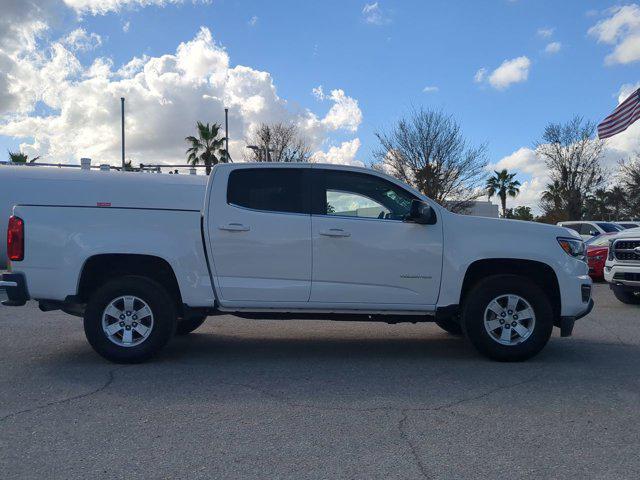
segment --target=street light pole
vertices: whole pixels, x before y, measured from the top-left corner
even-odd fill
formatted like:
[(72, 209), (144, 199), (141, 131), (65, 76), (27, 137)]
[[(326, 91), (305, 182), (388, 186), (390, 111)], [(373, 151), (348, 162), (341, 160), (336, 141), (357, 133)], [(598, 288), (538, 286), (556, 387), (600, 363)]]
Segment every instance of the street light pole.
[(258, 154), (259, 161), (269, 162), (271, 157), (270, 158), (270, 153), (276, 151), (265, 146), (261, 147), (254, 145), (247, 145), (246, 148), (253, 150)]
[(125, 167), (125, 113), (124, 108), (125, 110), (125, 98), (121, 96), (121, 126), (122, 148), (122, 171), (124, 171)]
[(229, 137), (228, 116), (228, 108), (225, 108), (225, 141), (226, 159), (228, 163), (230, 161), (229, 146)]

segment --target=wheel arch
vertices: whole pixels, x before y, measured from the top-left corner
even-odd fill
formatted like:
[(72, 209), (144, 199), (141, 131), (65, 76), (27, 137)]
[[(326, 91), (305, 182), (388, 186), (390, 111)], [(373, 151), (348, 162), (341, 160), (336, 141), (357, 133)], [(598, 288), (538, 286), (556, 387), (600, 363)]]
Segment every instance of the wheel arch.
[(80, 273), (77, 291), (77, 298), (85, 304), (92, 292), (111, 279), (122, 276), (133, 275), (147, 277), (161, 284), (174, 299), (179, 313), (182, 311), (182, 297), (176, 275), (170, 264), (164, 259), (158, 256), (139, 254), (99, 254), (90, 257), (85, 261)]
[(462, 305), (466, 296), (473, 286), (480, 280), (489, 276), (505, 274), (511, 274), (525, 277), (535, 282), (548, 296), (552, 306), (554, 317), (554, 323), (559, 322), (561, 311), (561, 297), (560, 288), (557, 276), (552, 267), (545, 263), (539, 261), (504, 258), (487, 259), (477, 260), (469, 265), (465, 273), (460, 298), (460, 305)]

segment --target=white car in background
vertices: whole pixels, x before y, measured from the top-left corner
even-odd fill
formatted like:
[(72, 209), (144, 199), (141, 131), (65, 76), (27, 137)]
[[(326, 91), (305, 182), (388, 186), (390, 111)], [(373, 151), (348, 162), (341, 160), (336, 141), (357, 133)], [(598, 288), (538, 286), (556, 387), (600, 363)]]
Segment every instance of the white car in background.
[(640, 221), (619, 221), (621, 222), (616, 222), (616, 224), (626, 230), (630, 229), (639, 228), (640, 226)]
[(612, 222), (602, 221), (593, 221), (586, 220), (582, 221), (572, 221), (558, 222), (557, 225), (565, 227), (575, 231), (585, 240), (587, 240), (593, 237), (606, 233), (614, 233), (623, 231), (624, 227)]

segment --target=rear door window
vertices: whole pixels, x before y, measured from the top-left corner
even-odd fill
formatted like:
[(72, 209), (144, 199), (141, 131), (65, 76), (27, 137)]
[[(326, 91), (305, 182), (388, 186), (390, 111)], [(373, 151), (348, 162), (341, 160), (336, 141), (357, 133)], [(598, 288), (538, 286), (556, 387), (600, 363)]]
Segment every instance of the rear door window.
[(563, 224), (562, 226), (566, 228), (568, 228), (577, 232), (580, 233), (580, 224)]
[(590, 236), (598, 235), (599, 233), (596, 227), (588, 223), (582, 223), (580, 229), (580, 233), (583, 235), (592, 235)]
[(307, 185), (308, 169), (302, 168), (250, 168), (246, 169), (238, 169), (231, 172), (229, 176), (227, 194), (227, 202), (232, 205), (257, 210), (275, 212), (309, 214), (311, 193)]

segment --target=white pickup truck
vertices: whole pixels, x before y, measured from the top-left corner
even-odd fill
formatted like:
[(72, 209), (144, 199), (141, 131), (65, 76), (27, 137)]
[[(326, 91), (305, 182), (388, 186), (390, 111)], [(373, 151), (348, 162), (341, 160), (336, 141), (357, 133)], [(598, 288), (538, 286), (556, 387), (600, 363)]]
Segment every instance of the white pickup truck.
[(605, 265), (604, 274), (605, 280), (609, 283), (610, 287), (617, 299), (626, 304), (631, 304), (640, 305), (640, 228), (634, 228), (622, 232), (616, 235), (609, 245), (608, 257)]
[(578, 234), (558, 226), (455, 215), (398, 180), (373, 170), (331, 165), (266, 163), (216, 165), (197, 208), (189, 190), (171, 191), (147, 186), (139, 173), (86, 172), (85, 182), (92, 195), (79, 196), (74, 204), (21, 204), (14, 207), (8, 230), (9, 273), (2, 275), (8, 298), (4, 305), (21, 306), (30, 298), (38, 301), (42, 311), (58, 309), (84, 318), (85, 336), (96, 351), (110, 361), (141, 362), (159, 351), (175, 333), (185, 334), (197, 329), (208, 315), (229, 314), (249, 318), (309, 318), (397, 322), (433, 321), (452, 334), (464, 334), (483, 355), (502, 361), (519, 361), (533, 356), (545, 346), (555, 325), (564, 337), (571, 334), (575, 320), (589, 313), (593, 305), (583, 242)]

